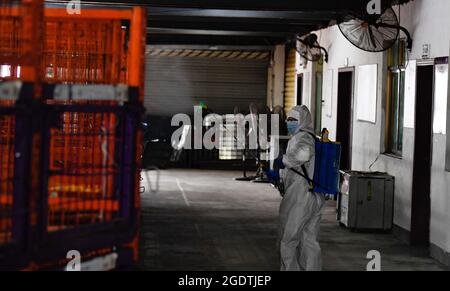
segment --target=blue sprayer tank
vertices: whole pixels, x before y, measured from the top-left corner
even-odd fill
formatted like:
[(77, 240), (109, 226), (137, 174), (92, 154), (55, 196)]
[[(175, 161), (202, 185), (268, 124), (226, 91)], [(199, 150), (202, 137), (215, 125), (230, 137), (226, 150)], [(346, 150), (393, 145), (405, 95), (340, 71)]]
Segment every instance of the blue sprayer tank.
[(339, 193), (339, 174), (341, 151), (341, 145), (338, 143), (328, 142), (324, 142), (316, 138), (315, 148), (316, 154), (315, 158), (314, 185), (314, 192), (319, 193), (325, 194), (336, 195)]

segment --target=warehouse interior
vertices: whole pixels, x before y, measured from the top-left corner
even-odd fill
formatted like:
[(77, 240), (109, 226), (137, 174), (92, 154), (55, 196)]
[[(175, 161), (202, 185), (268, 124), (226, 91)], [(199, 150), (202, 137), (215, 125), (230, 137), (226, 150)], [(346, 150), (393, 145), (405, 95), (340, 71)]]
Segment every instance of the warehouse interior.
[[(306, 105), (311, 112), (316, 135), (324, 139), (323, 132), (342, 149), (336, 172), (339, 178), (335, 195), (329, 194), (323, 212), (319, 239), (324, 271), (365, 271), (375, 268), (384, 271), (441, 271), (450, 269), (450, 153), (450, 139), (445, 130), (450, 123), (447, 111), (449, 92), (448, 62), (450, 40), (435, 33), (436, 24), (450, 28), (450, 23), (441, 11), (450, 11), (448, 0), (380, 0), (382, 16), (394, 12), (397, 24), (386, 28), (396, 30), (395, 38), (374, 44), (374, 51), (362, 49), (345, 35), (344, 23), (367, 13), (369, 0), (271, 1), (100, 0), (78, 1), (0, 0), (0, 38), (9, 45), (0, 45), (0, 127), (1, 133), (0, 154), (0, 270), (70, 270), (79, 255), (82, 270), (209, 271), (276, 271), (280, 270), (279, 237), (279, 208), (283, 197), (263, 172), (274, 164), (260, 157), (272, 148), (245, 149), (240, 149), (233, 127), (222, 126), (216, 148), (189, 148), (195, 137), (195, 110), (200, 109), (200, 117), (207, 120), (208, 116), (275, 114), (284, 122), (286, 113), (296, 105)], [(28, 32), (16, 28), (28, 22), (38, 28), (20, 49), (12, 39)], [(360, 178), (365, 197), (358, 201), (345, 192), (345, 186)], [(175, 145), (173, 135), (181, 124), (173, 118), (181, 114), (193, 122)], [(381, 254), (381, 266), (372, 267), (373, 252)], [(199, 124), (202, 135), (214, 126), (207, 122)], [(360, 211), (352, 214), (349, 206), (343, 210), (343, 199)], [(373, 201), (379, 201), (384, 207), (373, 210)], [(20, 13), (35, 11), (31, 20)], [(279, 135), (284, 137), (286, 129), (281, 124)], [(358, 226), (358, 218), (367, 224)]]

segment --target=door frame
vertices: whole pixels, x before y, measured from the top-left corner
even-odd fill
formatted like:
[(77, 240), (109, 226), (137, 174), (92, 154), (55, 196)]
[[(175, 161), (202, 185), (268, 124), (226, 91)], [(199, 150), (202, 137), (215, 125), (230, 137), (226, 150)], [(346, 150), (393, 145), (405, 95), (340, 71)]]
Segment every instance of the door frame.
[(337, 136), (337, 129), (339, 118), (339, 79), (340, 73), (352, 73), (352, 80), (350, 102), (350, 120), (349, 147), (349, 159), (350, 169), (344, 169), (347, 170), (351, 170), (352, 166), (352, 162), (353, 136), (354, 109), (354, 105), (355, 83), (355, 68), (356, 67), (353, 66), (349, 67), (338, 68), (337, 85), (337, 101), (336, 124), (336, 138)]
[[(323, 67), (323, 63), (322, 65), (315, 63), (313, 67), (313, 83), (312, 81), (313, 87), (312, 91), (313, 97), (312, 101), (311, 108), (313, 112), (314, 128), (317, 135), (321, 135), (321, 132), (323, 128), (323, 102), (324, 104), (323, 96), (324, 76)], [(318, 84), (318, 77), (320, 74), (320, 84)], [(317, 128), (318, 124), (318, 120), (320, 124), (319, 128)], [(320, 90), (320, 96), (317, 95)]]

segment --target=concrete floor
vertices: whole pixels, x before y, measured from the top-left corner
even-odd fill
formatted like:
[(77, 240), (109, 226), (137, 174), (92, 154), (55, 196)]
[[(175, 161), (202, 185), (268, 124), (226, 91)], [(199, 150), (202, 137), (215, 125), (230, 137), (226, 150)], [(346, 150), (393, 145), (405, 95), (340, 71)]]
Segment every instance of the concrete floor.
[[(141, 254), (142, 262), (140, 268), (145, 270), (224, 271), (276, 271), (280, 267), (276, 245), (277, 237), (278, 209), (281, 199), (277, 191), (268, 185), (234, 181), (233, 177), (241, 176), (239, 172), (184, 170), (161, 171), (159, 192), (151, 193), (146, 178), (143, 183), (147, 191), (142, 197), (142, 231)], [(381, 270), (445, 270), (438, 263), (424, 255), (422, 250), (414, 249), (402, 243), (389, 234), (375, 234), (353, 233), (339, 226), (335, 219), (335, 202), (328, 202), (323, 219), (320, 240), (323, 251), (323, 268), (330, 271), (339, 270), (365, 271), (368, 261), (366, 257), (368, 250), (378, 250), (381, 254)], [(153, 187), (156, 176), (156, 172), (149, 172)]]

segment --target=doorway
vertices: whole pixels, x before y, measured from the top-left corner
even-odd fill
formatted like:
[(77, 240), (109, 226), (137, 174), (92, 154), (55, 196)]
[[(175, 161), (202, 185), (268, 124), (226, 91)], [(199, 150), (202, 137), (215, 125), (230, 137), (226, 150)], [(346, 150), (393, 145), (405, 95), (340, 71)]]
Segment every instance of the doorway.
[(303, 105), (303, 74), (299, 74), (298, 76), (297, 74), (297, 101), (296, 105)]
[(351, 159), (352, 127), (353, 92), (354, 78), (354, 68), (345, 69), (340, 69), (338, 77), (338, 92), (337, 125), (336, 140), (341, 143), (342, 147), (341, 160), (341, 170), (351, 170)]
[(432, 150), (432, 133), (433, 100), (434, 66), (430, 65), (420, 66), (418, 64), (417, 71), (416, 103), (415, 124), (415, 132), (413, 174), (411, 221), (411, 244), (418, 246), (428, 246), (430, 237), (430, 224), (431, 202), (430, 194), (431, 172)]

